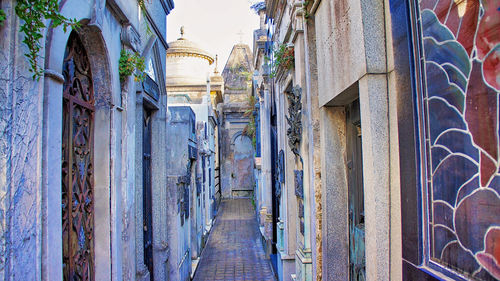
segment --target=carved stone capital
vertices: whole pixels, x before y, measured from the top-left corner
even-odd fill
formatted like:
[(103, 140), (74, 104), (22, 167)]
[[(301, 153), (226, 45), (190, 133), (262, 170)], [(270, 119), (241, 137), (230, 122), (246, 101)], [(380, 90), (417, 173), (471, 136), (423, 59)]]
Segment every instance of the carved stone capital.
[(296, 16), (293, 20), (293, 31), (294, 29), (296, 33), (299, 33), (304, 31), (304, 21), (303, 16)]
[(140, 50), (141, 46), (141, 42), (140, 35), (136, 29), (131, 25), (129, 24), (124, 25), (122, 28), (120, 37), (123, 44), (129, 47), (134, 51), (137, 52)]

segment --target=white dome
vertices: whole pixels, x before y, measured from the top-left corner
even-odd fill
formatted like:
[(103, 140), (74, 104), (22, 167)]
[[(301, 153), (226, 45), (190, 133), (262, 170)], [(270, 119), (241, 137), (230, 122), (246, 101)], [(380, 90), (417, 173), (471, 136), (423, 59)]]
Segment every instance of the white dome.
[[(182, 36), (182, 37), (173, 42), (169, 42), (169, 49), (167, 50), (166, 65), (166, 79), (167, 85), (190, 85), (205, 84), (210, 72), (210, 65), (214, 62), (214, 58), (209, 53), (202, 49), (196, 44), (186, 39)], [(182, 30), (181, 35), (183, 35)]]

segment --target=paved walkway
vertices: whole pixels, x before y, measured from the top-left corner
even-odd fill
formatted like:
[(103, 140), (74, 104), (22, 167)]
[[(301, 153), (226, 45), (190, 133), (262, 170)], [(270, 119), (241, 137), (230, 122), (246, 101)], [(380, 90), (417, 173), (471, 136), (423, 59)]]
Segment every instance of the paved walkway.
[(258, 281), (275, 280), (269, 262), (266, 258), (259, 236), (259, 231), (252, 204), (249, 199), (234, 199), (222, 201), (215, 224), (209, 237), (207, 245), (202, 254), (200, 262), (194, 278), (195, 281), (211, 280), (253, 280)]

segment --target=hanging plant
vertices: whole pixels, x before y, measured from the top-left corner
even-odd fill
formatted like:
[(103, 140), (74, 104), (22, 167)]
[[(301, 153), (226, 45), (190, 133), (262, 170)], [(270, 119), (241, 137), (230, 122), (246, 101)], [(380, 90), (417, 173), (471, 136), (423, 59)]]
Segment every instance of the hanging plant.
[(243, 116), (244, 116), (249, 118), (249, 122), (244, 128), (242, 133), (247, 136), (251, 138), (254, 149), (256, 148), (256, 123), (255, 116), (256, 110), (255, 106), (257, 102), (257, 100), (254, 95), (249, 95), (247, 99), (248, 109), (244, 112)]
[(272, 64), (272, 68), (271, 77), (275, 76), (279, 68), (290, 69), (294, 68), (294, 47), (292, 46), (288, 46), (284, 44), (282, 44), (273, 52), (274, 60)]
[[(75, 19), (69, 19), (63, 16), (59, 11), (59, 0), (17, 0), (15, 8), (15, 13), (23, 22), (20, 27), (20, 32), (24, 34), (24, 38), (22, 42), (28, 47), (28, 51), (25, 55), (30, 63), (30, 67), (29, 71), (33, 74), (33, 79), (38, 81), (45, 71), (40, 68), (38, 61), (41, 48), (40, 41), (43, 37), (42, 30), (47, 27), (44, 22), (51, 19), (51, 28), (55, 28), (62, 25), (65, 33), (69, 28), (75, 29), (80, 26), (79, 22)], [(6, 16), (4, 10), (0, 9), (0, 26), (3, 26)], [(145, 0), (138, 0), (138, 3), (145, 17)], [(135, 79), (143, 79), (142, 71)], [(146, 21), (148, 34), (152, 32)], [(136, 64), (140, 66), (141, 62), (136, 59)]]
[[(146, 31), (148, 35), (152, 35), (153, 33), (147, 19), (146, 4), (146, 0), (138, 0), (138, 3), (142, 14), (145, 20), (146, 26)], [(150, 2), (151, 4), (150, 0), (147, 0), (149, 4)]]
[(3, 22), (6, 20), (6, 16), (5, 12), (1, 9), (0, 10), (0, 26), (3, 26)]
[(24, 38), (22, 42), (28, 47), (28, 53), (25, 54), (30, 64), (30, 70), (33, 74), (33, 79), (38, 80), (43, 74), (43, 69), (41, 69), (38, 63), (39, 53), (41, 49), (40, 40), (43, 36), (42, 31), (46, 26), (44, 22), (46, 20), (52, 20), (51, 27), (54, 28), (62, 25), (65, 32), (66, 32), (69, 26), (74, 29), (80, 26), (76, 19), (69, 19), (60, 14), (58, 0), (17, 0), (15, 8), (16, 15), (23, 21), (20, 27), (20, 32), (24, 33)]
[(134, 74), (134, 79), (136, 82), (144, 80), (145, 76), (145, 58), (141, 57), (139, 53), (135, 52), (133, 53), (122, 49), (120, 54), (119, 65), (119, 71), (120, 81), (124, 81), (130, 75)]

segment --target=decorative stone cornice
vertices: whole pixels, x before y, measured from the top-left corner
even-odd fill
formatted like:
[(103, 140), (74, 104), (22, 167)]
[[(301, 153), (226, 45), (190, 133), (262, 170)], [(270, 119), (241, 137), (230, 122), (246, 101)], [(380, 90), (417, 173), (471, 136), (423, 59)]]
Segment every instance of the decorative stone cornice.
[(127, 25), (123, 26), (121, 32), (120, 37), (123, 44), (129, 47), (133, 50), (137, 52), (140, 50), (141, 44), (140, 34), (138, 32), (131, 24), (125, 24)]
[(306, 9), (304, 5), (305, 5), (305, 1), (298, 1), (296, 0), (293, 5), (292, 12), (292, 27), (295, 33), (303, 32), (304, 30), (304, 18)]
[(167, 53), (167, 57), (196, 57), (200, 58), (205, 59), (211, 64), (214, 62), (214, 59), (208, 55), (194, 53), (186, 52), (178, 52), (174, 53)]
[(45, 69), (44, 73), (45, 77), (47, 77), (51, 78), (57, 82), (61, 84), (65, 83), (64, 82), (64, 76), (58, 72), (54, 70), (50, 69)]

